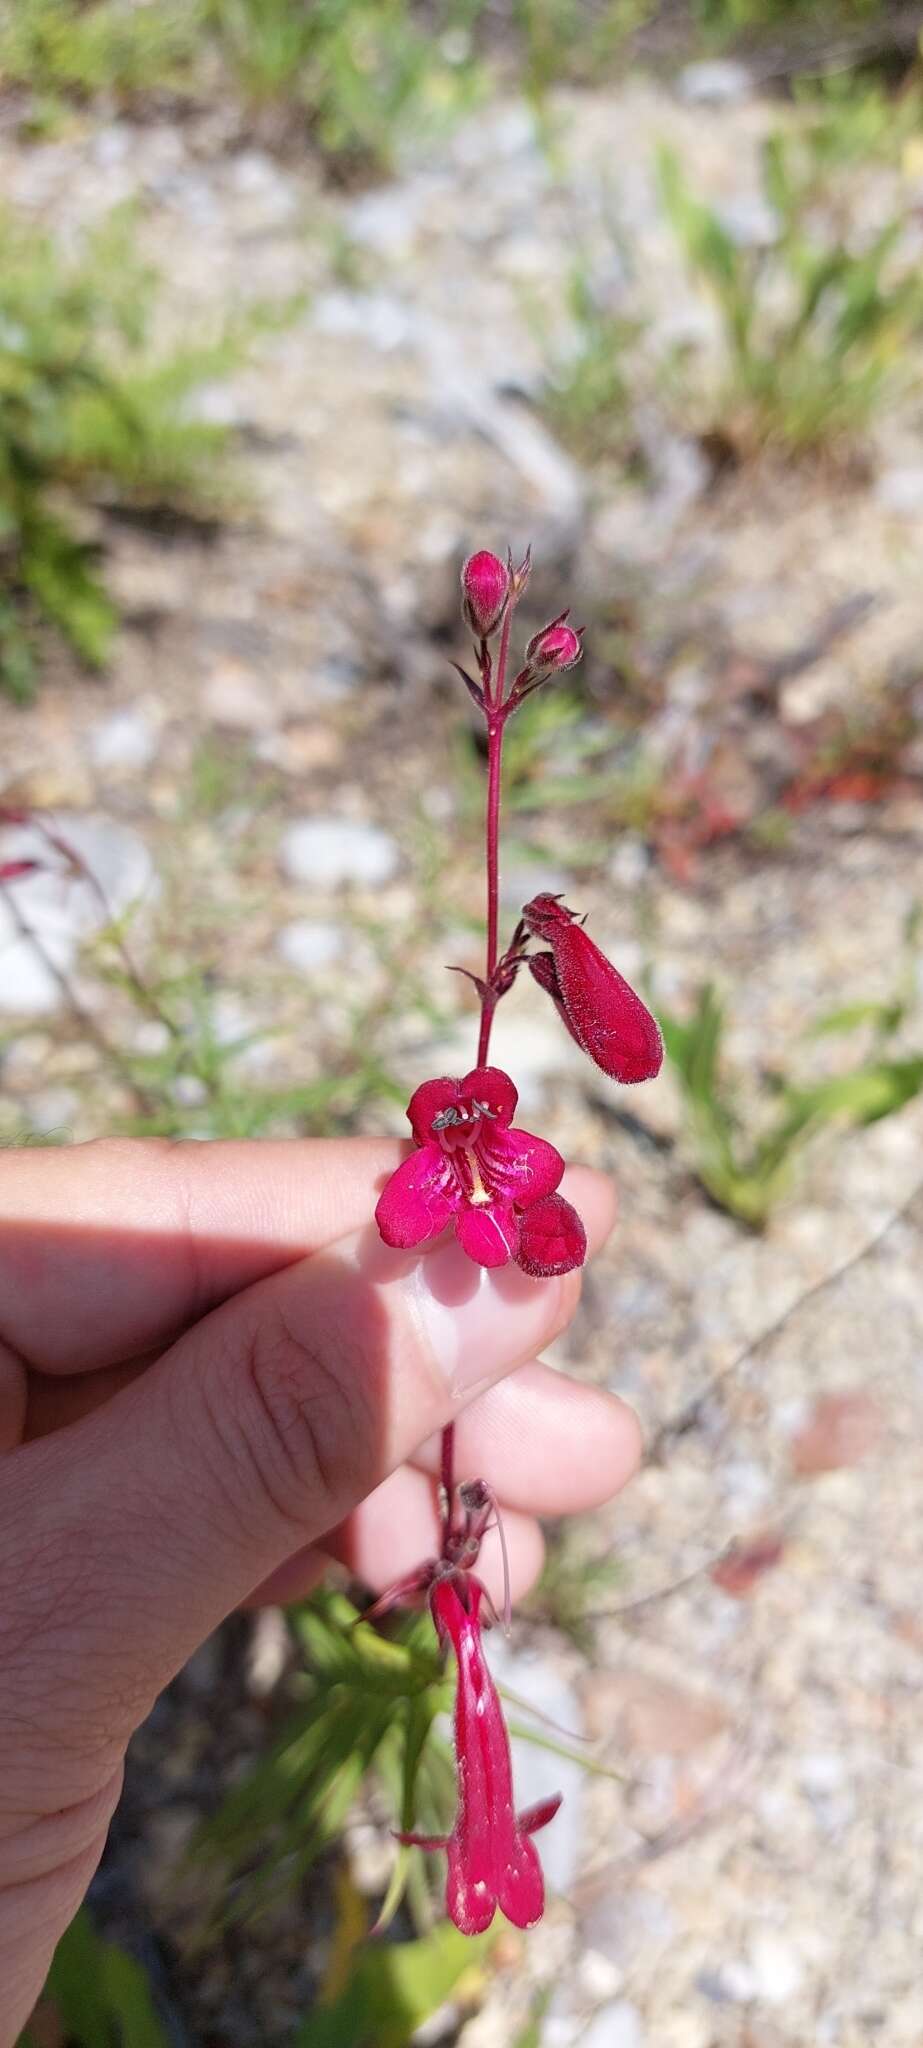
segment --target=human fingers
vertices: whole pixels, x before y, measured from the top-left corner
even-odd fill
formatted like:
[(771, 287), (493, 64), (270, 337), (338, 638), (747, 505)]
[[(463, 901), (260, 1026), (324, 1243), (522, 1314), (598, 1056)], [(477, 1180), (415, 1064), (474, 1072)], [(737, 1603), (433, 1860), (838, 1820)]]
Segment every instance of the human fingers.
[[(337, 1529), (324, 1538), (322, 1551), (312, 1547), (290, 1559), (252, 1594), (249, 1604), (286, 1603), (304, 1597), (320, 1579), (332, 1558), (346, 1565), (352, 1574), (377, 1595), (438, 1553), (440, 1529), (435, 1485), (426, 1475), (406, 1465), (389, 1476)], [(503, 1512), (503, 1530), (509, 1559), (511, 1591), (514, 1602), (527, 1591), (541, 1572), (545, 1546), (536, 1519), (512, 1510)], [(504, 1574), (499, 1537), (494, 1530), (485, 1539), (476, 1569), (499, 1610), (504, 1600)]]
[[(367, 1223), (381, 1186), (402, 1155), (396, 1140), (333, 1140), (165, 1145), (159, 1141), (112, 1141), (58, 1150), (0, 1152), (0, 1339), (27, 1364), (46, 1373), (78, 1375), (151, 1353), (221, 1301)], [(604, 1176), (575, 1167), (561, 1184), (584, 1218), (591, 1252), (607, 1235), (614, 1217), (614, 1195)], [(53, 1401), (44, 1400), (40, 1432), (57, 1425)], [(61, 1398), (61, 1421), (69, 1419), (68, 1407), (86, 1400), (69, 1393)]]
[[(632, 1409), (617, 1397), (534, 1360), (485, 1392), (460, 1416), (456, 1428), (455, 1455), (458, 1474), (484, 1478), (506, 1505), (541, 1515), (576, 1513), (596, 1507), (616, 1494), (636, 1472), (641, 1454), (640, 1427)], [(432, 1437), (414, 1455), (412, 1462), (427, 1474), (439, 1473), (439, 1437)]]
[(457, 1417), (474, 1394), (527, 1359), (565, 1325), (579, 1297), (578, 1274), (535, 1283), (513, 1267), (489, 1274), (471, 1265), (452, 1241), (423, 1256), (388, 1253), (370, 1229), (252, 1287), (208, 1316), (141, 1378), (74, 1427), (25, 1446), (6, 1460), (0, 1517), (0, 1604), (6, 1637), (0, 1696), (28, 1732), (7, 1797), (24, 1801), (23, 1775), (33, 1774), (35, 1796), (53, 1800), (72, 1784), (75, 1751), (112, 1761), (131, 1728), (198, 1642), (284, 1560), (339, 1525), (424, 1438)]

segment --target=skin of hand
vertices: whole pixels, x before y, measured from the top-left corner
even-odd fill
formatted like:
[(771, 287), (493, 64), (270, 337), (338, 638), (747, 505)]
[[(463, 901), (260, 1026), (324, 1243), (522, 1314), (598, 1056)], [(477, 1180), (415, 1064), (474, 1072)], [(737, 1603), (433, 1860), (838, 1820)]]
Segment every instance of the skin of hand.
[[(503, 1506), (515, 1598), (537, 1577), (543, 1552), (536, 1516), (586, 1510), (616, 1493), (638, 1464), (638, 1424), (622, 1402), (543, 1366), (536, 1354), (567, 1326), (579, 1298), (580, 1274), (538, 1282), (513, 1267), (490, 1273), (470, 1264), (453, 1240), (406, 1256), (383, 1247), (369, 1221), (377, 1194), (402, 1155), (395, 1141), (352, 1140), (190, 1144), (135, 1140), (0, 1154), (0, 2024), (0, 2048), (11, 2048), (38, 1998), (55, 1944), (86, 1893), (120, 1792), (126, 1744), (160, 1691), (219, 1621), (242, 1602), (295, 1599), (315, 1584), (335, 1556), (377, 1591), (436, 1550), (439, 1430), (456, 1419), (458, 1476), (484, 1476)], [(591, 1251), (605, 1239), (615, 1218), (612, 1190), (600, 1176), (574, 1168), (563, 1187), (585, 1219)], [(496, 1595), (499, 1563), (490, 1537), (480, 1567)]]

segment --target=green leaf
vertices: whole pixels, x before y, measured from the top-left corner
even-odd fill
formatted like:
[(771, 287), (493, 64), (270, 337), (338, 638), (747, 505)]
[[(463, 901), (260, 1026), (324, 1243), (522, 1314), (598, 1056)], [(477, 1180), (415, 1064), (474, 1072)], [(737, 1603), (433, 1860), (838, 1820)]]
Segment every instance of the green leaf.
[(421, 1940), (398, 1945), (369, 1946), (357, 1961), (350, 1984), (333, 2006), (309, 2016), (296, 2033), (293, 2048), (406, 2048), (416, 2030), (444, 2003), (466, 1971), (486, 1961), (500, 1931), (497, 1925), (481, 1937), (465, 1937), (446, 1921)]
[(169, 2048), (167, 2035), (156, 2016), (146, 1975), (139, 1963), (120, 1947), (98, 1937), (86, 1909), (82, 1909), (57, 1946), (45, 1990), (53, 2000), (70, 2037), (82, 2048), (135, 2048)]

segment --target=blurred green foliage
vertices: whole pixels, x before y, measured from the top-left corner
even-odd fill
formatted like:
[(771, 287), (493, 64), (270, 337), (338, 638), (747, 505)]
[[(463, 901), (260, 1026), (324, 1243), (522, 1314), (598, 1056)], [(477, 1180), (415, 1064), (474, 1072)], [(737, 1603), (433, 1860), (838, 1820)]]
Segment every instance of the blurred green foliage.
[(99, 546), (84, 535), (78, 502), (117, 496), (137, 504), (216, 505), (227, 432), (192, 416), (189, 400), (203, 382), (226, 373), (242, 351), (242, 330), (153, 358), (147, 345), (157, 278), (136, 252), (136, 215), (120, 208), (69, 254), (32, 224), (0, 212), (0, 686), (24, 698), (34, 681), (38, 627), (43, 620), (56, 627), (85, 663), (99, 665), (106, 655), (117, 615), (99, 571)]
[(130, 105), (167, 93), (195, 101), (222, 96), (238, 103), (242, 123), (274, 110), (302, 121), (323, 155), (339, 171), (388, 168), (399, 138), (435, 129), (473, 103), (481, 85), (468, 31), (480, 11), (481, 0), (434, 0), (423, 15), (411, 0), (229, 0), (143, 0), (137, 6), (116, 0), (21, 0), (0, 29), (0, 75), (32, 96), (31, 121), (41, 127), (62, 114), (68, 101), (104, 93)]
[[(300, 1702), (277, 1743), (199, 1831), (192, 1848), (200, 1867), (211, 1865), (217, 1873), (216, 1916), (221, 1924), (246, 1919), (263, 1908), (279, 1892), (297, 1884), (335, 1840), (368, 1772), (378, 1778), (401, 1825), (439, 1834), (450, 1825), (454, 1798), (454, 1767), (448, 1745), (436, 1728), (436, 1716), (451, 1705), (452, 1689), (445, 1678), (429, 1614), (399, 1620), (389, 1638), (362, 1622), (360, 1611), (341, 1593), (322, 1591), (289, 1611), (294, 1640), (304, 1662)], [(397, 1878), (388, 1895), (386, 1918), (392, 1918), (409, 1884), (410, 1907), (422, 1928), (432, 1923), (434, 1909), (420, 1852), (401, 1848)]]
[(907, 386), (911, 371), (908, 348), (923, 328), (923, 282), (917, 260), (901, 255), (904, 220), (894, 216), (862, 242), (851, 230), (818, 223), (816, 166), (795, 138), (775, 134), (764, 149), (764, 197), (776, 230), (764, 244), (742, 246), (716, 212), (689, 189), (677, 155), (665, 147), (658, 158), (662, 197), (689, 268), (711, 293), (718, 311), (728, 368), (725, 388), (715, 396), (709, 427), (739, 444), (772, 442), (794, 453), (853, 438), (867, 427), (878, 408)]
[(752, 1229), (763, 1229), (776, 1203), (788, 1190), (797, 1160), (807, 1141), (827, 1127), (852, 1128), (867, 1125), (894, 1113), (923, 1091), (923, 1052), (895, 1052), (892, 1042), (910, 1020), (917, 1003), (917, 955), (921, 918), (916, 907), (906, 921), (903, 959), (894, 992), (882, 1000), (864, 1000), (822, 1014), (807, 1028), (807, 1038), (839, 1036), (865, 1029), (871, 1039), (865, 1052), (844, 1072), (805, 1082), (784, 1073), (766, 1076), (763, 1103), (742, 1110), (739, 1091), (727, 1074), (724, 1053), (726, 1010), (712, 983), (704, 984), (685, 1019), (658, 1007), (667, 1057), (679, 1083), (685, 1108), (687, 1145), (697, 1178), (716, 1204)]
[[(60, 2021), (70, 2048), (169, 2048), (169, 2038), (156, 2013), (148, 1979), (142, 1966), (122, 1948), (98, 1936), (86, 1908), (81, 1909), (56, 1948), (44, 1995)], [(37, 2037), (28, 2029), (20, 2036), (18, 2048), (37, 2048)]]

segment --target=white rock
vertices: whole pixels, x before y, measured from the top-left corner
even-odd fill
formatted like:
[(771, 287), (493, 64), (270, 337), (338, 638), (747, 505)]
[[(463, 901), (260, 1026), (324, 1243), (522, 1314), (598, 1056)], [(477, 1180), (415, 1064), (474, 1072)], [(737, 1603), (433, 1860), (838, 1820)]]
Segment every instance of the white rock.
[(208, 1100), (208, 1090), (205, 1084), (198, 1076), (191, 1074), (180, 1074), (174, 1081), (170, 1091), (173, 1099), (179, 1106), (191, 1108), (201, 1107)]
[(591, 2021), (589, 2027), (579, 2036), (579, 2048), (644, 2048), (644, 2037), (640, 2012), (630, 2001), (620, 1999), (600, 2008)]
[(345, 884), (373, 886), (386, 882), (395, 874), (400, 858), (397, 843), (388, 835), (373, 825), (337, 818), (312, 818), (295, 821), (284, 833), (280, 849), (280, 860), (283, 871), (291, 880), (330, 889)]
[(878, 478), (875, 488), (875, 494), (881, 507), (888, 512), (901, 517), (917, 517), (923, 515), (923, 465), (894, 466), (884, 470)]
[(589, 1948), (581, 1955), (577, 1968), (577, 1978), (581, 1994), (589, 2003), (598, 2004), (606, 2000), (613, 2001), (623, 1989), (624, 1972), (617, 1962), (597, 1948)]
[(235, 660), (229, 659), (216, 665), (206, 680), (201, 697), (203, 711), (218, 724), (248, 731), (263, 731), (275, 723), (276, 708), (266, 683), (257, 673)]
[(779, 238), (780, 226), (778, 216), (761, 195), (740, 193), (719, 208), (719, 217), (728, 235), (739, 248), (771, 248)]
[(712, 59), (689, 64), (680, 72), (677, 84), (679, 95), (689, 105), (726, 105), (749, 97), (752, 85), (750, 74), (744, 65), (731, 59)]
[(749, 1944), (749, 1959), (755, 1986), (755, 1995), (769, 2005), (782, 2005), (797, 1994), (802, 1985), (804, 1973), (801, 1960), (790, 1943), (773, 1929), (765, 1928), (755, 1932)]
[(33, 1131), (42, 1136), (67, 1133), (79, 1107), (79, 1098), (73, 1089), (62, 1085), (45, 1088), (26, 1099), (25, 1105)]
[[(80, 945), (114, 917), (120, 916), (154, 890), (153, 868), (147, 848), (137, 833), (98, 815), (58, 813), (48, 821), (87, 866), (99, 888), (66, 871), (63, 860), (51, 853), (37, 828), (29, 823), (0, 830), (0, 859), (33, 858), (44, 865), (12, 885), (21, 919), (35, 932), (48, 959), (66, 974), (72, 970)], [(21, 938), (6, 903), (0, 900), (0, 1012), (40, 1015), (63, 1007), (63, 998), (52, 973), (27, 940)]]
[(114, 712), (91, 728), (88, 738), (89, 752), (96, 767), (102, 771), (142, 769), (154, 759), (158, 744), (158, 731), (150, 717), (140, 708), (126, 707)]
[(275, 947), (280, 957), (297, 972), (309, 976), (328, 966), (338, 958), (343, 948), (343, 931), (335, 923), (319, 920), (302, 919), (293, 921), (280, 929), (276, 936)]
[(258, 1610), (253, 1620), (253, 1630), (246, 1654), (246, 1673), (248, 1689), (251, 1696), (262, 1699), (270, 1695), (281, 1677), (290, 1656), (291, 1640), (281, 1608), (269, 1606)]
[[(541, 1859), (550, 1890), (567, 1893), (579, 1873), (583, 1851), (581, 1811), (585, 1774), (580, 1764), (515, 1736), (511, 1737), (517, 1809), (526, 1808), (560, 1792), (563, 1806), (541, 1836)], [(496, 1681), (529, 1704), (532, 1714), (511, 1702), (508, 1707), (509, 1718), (529, 1723), (540, 1737), (549, 1720), (556, 1726), (547, 1730), (550, 1740), (567, 1742), (570, 1735), (578, 1748), (582, 1732), (581, 1707), (574, 1689), (549, 1660), (529, 1650), (515, 1648), (501, 1641), (491, 1645), (491, 1666)]]

